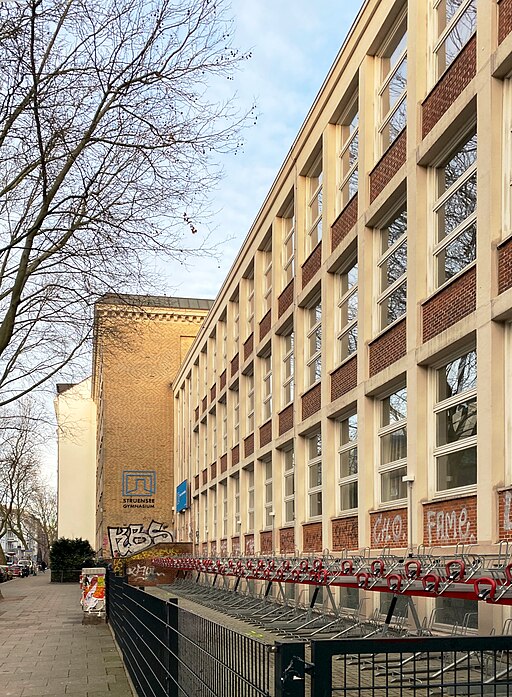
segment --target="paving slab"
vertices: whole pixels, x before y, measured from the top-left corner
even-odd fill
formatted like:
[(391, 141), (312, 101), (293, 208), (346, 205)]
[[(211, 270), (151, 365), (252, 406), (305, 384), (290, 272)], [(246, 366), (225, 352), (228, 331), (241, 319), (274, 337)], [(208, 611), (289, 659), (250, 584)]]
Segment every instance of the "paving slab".
[(34, 577), (16, 578), (0, 585), (3, 598), (0, 602), (0, 690), (2, 697), (135, 697), (108, 625), (82, 625), (82, 612), (79, 601), (80, 593), (78, 584), (66, 584), (50, 583), (50, 573), (45, 573)]

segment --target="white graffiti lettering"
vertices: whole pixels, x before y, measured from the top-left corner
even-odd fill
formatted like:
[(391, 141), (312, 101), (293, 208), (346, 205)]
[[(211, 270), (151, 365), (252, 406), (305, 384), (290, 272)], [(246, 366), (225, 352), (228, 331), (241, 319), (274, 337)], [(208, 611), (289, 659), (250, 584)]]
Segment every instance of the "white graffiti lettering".
[(504, 495), (504, 505), (503, 526), (504, 530), (508, 531), (512, 530), (511, 504), (512, 504), (512, 491), (506, 491)]
[(396, 514), (393, 518), (379, 514), (376, 518), (373, 526), (372, 537), (374, 546), (378, 546), (382, 544), (386, 544), (392, 542), (397, 543), (402, 540), (403, 532), (403, 519), (401, 514)]
[(471, 539), (470, 523), (467, 508), (463, 507), (458, 513), (456, 510), (447, 511), (435, 511), (431, 510), (427, 511), (427, 531), (429, 544), (433, 544), (443, 542), (449, 542), (466, 541)]
[(108, 535), (113, 558), (124, 558), (143, 551), (156, 544), (163, 543), (173, 543), (174, 539), (172, 533), (167, 530), (167, 524), (152, 521), (145, 531), (143, 524), (131, 524), (125, 527), (108, 527)]

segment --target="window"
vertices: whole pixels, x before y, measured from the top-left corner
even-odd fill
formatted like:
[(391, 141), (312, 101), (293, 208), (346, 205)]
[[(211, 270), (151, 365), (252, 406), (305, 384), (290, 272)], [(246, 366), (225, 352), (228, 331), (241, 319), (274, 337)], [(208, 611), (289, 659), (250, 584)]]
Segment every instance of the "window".
[(247, 435), (251, 434), (254, 430), (254, 376), (249, 374), (246, 378), (247, 392)]
[(240, 517), (240, 477), (238, 473), (233, 476), (234, 503), (234, 534), (237, 535), (240, 531), (241, 518)]
[(359, 593), (359, 589), (355, 588), (345, 587), (347, 588), (339, 587), (340, 601), (340, 606), (350, 609), (354, 609), (355, 610), (359, 609), (360, 603)]
[(247, 471), (247, 490), (248, 494), (247, 505), (247, 515), (248, 531), (254, 531), (254, 508), (255, 496), (254, 473), (254, 469), (252, 468)]
[(263, 253), (263, 297), (264, 313), (271, 309), (272, 299), (272, 244), (270, 240), (267, 246)]
[(322, 316), (322, 311), (321, 302), (319, 299), (314, 306), (306, 310), (307, 335), (306, 346), (307, 357), (306, 370), (306, 387), (311, 386), (321, 379), (321, 359), (322, 337), (322, 326), (321, 322)]
[(228, 533), (228, 503), (227, 484), (227, 480), (221, 483), (222, 509), (222, 536), (223, 538), (227, 537)]
[(357, 351), (357, 333), (358, 329), (357, 324), (358, 302), (358, 269), (357, 260), (353, 260), (350, 264), (346, 271), (339, 274), (338, 279), (338, 318), (339, 330), (337, 335), (338, 359), (340, 362)]
[(293, 200), (285, 213), (283, 219), (283, 239), (284, 243), (283, 250), (283, 260), (284, 282), (284, 286), (288, 285), (294, 277), (295, 271), (294, 267), (295, 265), (295, 229), (294, 206)]
[(434, 0), (434, 16), (436, 40), (433, 52), (435, 64), (435, 79), (437, 80), (456, 58), (476, 30), (476, 0)]
[(233, 329), (233, 337), (235, 348), (235, 354), (238, 350), (238, 345), (240, 334), (240, 309), (238, 296), (232, 303)]
[(383, 329), (405, 314), (406, 310), (407, 284), (407, 211), (403, 208), (399, 213), (395, 214), (392, 220), (380, 230), (380, 243), (378, 267), (379, 286), (378, 306), (379, 330)]
[(219, 405), (221, 413), (222, 423), (222, 431), (221, 435), (222, 441), (222, 454), (226, 453), (228, 449), (228, 435), (227, 414), (227, 410), (226, 405), (221, 403)]
[(353, 98), (350, 105), (346, 111), (345, 115), (340, 122), (338, 131), (340, 143), (338, 152), (337, 171), (338, 190), (337, 193), (337, 213), (341, 212), (346, 205), (358, 191), (358, 144), (359, 138), (358, 125), (358, 110), (357, 93)]
[[(456, 626), (462, 630), (467, 628), (474, 629), (478, 629), (478, 601), (455, 598), (448, 598), (440, 596), (435, 598), (435, 619), (436, 623)], [(464, 633), (459, 631), (458, 633)]]
[(217, 488), (215, 487), (211, 489), (212, 502), (213, 524), (213, 532), (212, 539), (215, 540), (217, 539)]
[(207, 491), (202, 494), (203, 506), (203, 525), (204, 539), (208, 539), (208, 521), (209, 517), (208, 508), (208, 493)]
[(240, 442), (240, 404), (239, 391), (235, 389), (232, 393), (233, 405), (233, 446)]
[(308, 439), (308, 446), (307, 450), (308, 460), (308, 483), (309, 517), (315, 517), (322, 515), (322, 442), (321, 433), (317, 433), (316, 435)]
[(399, 20), (394, 30), (380, 52), (381, 81), (378, 96), (378, 101), (380, 110), (378, 130), (380, 142), (379, 153), (383, 154), (396, 139), (406, 125), (407, 60), (407, 35), (406, 30), (407, 18), (404, 13)]
[(294, 450), (291, 449), (284, 452), (284, 523), (292, 523), (295, 519), (295, 469)]
[(338, 457), (339, 465), (338, 476), (339, 498), (339, 509), (343, 512), (349, 510), (356, 509), (358, 505), (358, 462), (357, 439), (357, 414), (354, 414), (340, 421), (339, 428), (339, 442)]
[(306, 236), (307, 244), (306, 253), (308, 256), (322, 239), (322, 156), (321, 152), (307, 176), (307, 197), (306, 220)]
[(436, 170), (437, 188), (434, 209), (436, 235), (434, 249), (436, 280), (437, 288), (468, 266), (476, 257), (476, 217), (477, 195), (477, 137), (474, 133), (455, 153), (451, 154), (449, 160)]
[(436, 445), (434, 453), (436, 465), (436, 491), (443, 491), (476, 484), (477, 478), (476, 440), (477, 436), (477, 400), (476, 396), (477, 378), (477, 360), (475, 351), (471, 351), (436, 370), (437, 384), (437, 399), (434, 409), (436, 425)]
[(217, 423), (216, 414), (214, 413), (209, 416), (211, 422), (212, 434), (212, 461), (217, 461)]
[(401, 478), (407, 474), (406, 458), (407, 454), (407, 429), (406, 425), (407, 413), (407, 390), (403, 388), (380, 400), (380, 410), (379, 449), (380, 499), (382, 504), (400, 499), (405, 499), (407, 494), (406, 485)]
[(262, 405), (263, 413), (263, 421), (270, 419), (272, 415), (272, 357), (270, 355), (262, 360), (263, 368), (263, 396), (262, 394), (263, 401)]
[(250, 336), (254, 331), (254, 278), (246, 278), (247, 300), (247, 336)]
[(273, 493), (272, 470), (272, 461), (270, 461), (265, 463), (265, 485), (264, 483), (265, 490), (264, 513), (264, 524), (266, 528), (273, 527), (274, 518), (273, 503)]
[(284, 352), (283, 361), (283, 406), (285, 406), (292, 402), (294, 397), (294, 334), (293, 331), (291, 333), (283, 337), (283, 348)]

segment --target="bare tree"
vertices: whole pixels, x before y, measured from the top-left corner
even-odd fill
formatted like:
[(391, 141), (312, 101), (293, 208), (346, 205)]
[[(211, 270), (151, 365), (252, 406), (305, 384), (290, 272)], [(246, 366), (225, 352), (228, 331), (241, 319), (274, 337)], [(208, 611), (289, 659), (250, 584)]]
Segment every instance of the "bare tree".
[[(248, 57), (232, 47), (225, 0), (18, 0), (0, 6), (0, 251), (0, 406), (10, 403), (51, 378), (72, 358), (78, 355), (89, 337), (92, 304), (105, 292), (146, 290), (148, 259), (156, 256), (184, 260), (191, 251), (185, 236), (196, 231), (197, 214), (220, 173), (213, 160), (216, 153), (237, 150), (240, 129), (253, 112), (240, 116), (233, 108), (228, 89), (233, 70)], [(212, 79), (223, 99), (212, 99)]]
[(30, 513), (37, 522), (40, 534), (38, 541), (38, 559), (48, 561), (50, 547), (57, 538), (57, 495), (55, 490), (44, 482), (38, 485), (33, 493), (29, 506)]

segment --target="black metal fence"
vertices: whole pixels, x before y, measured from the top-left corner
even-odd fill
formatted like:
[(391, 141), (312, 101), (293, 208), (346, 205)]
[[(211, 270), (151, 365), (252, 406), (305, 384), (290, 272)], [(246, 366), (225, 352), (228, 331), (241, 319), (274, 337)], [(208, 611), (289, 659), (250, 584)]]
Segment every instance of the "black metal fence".
[(234, 631), (222, 625), (178, 607), (175, 600), (165, 600), (128, 585), (123, 578), (109, 574), (107, 581), (107, 616), (122, 652), (125, 664), (139, 697), (301, 697), (304, 693), (304, 680), (299, 675), (304, 663), (304, 645), (296, 642), (268, 644)]
[(312, 676), (311, 681), (311, 697), (399, 697), (406, 696), (426, 697), (432, 695), (477, 696), (512, 696), (512, 636), (476, 637), (460, 637), (405, 638), (395, 639), (352, 639), (311, 641)]

